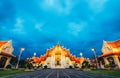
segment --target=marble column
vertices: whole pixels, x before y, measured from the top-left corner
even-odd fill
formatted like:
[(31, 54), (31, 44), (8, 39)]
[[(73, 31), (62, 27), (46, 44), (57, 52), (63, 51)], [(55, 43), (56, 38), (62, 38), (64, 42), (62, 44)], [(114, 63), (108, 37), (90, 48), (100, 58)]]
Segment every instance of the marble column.
[(109, 64), (109, 62), (105, 56), (104, 59), (105, 65), (108, 64)]
[(61, 67), (60, 65), (61, 69), (63, 66), (63, 62), (62, 55), (61, 53), (60, 63)]
[(53, 55), (51, 58), (51, 68), (54, 68), (55, 66), (55, 59)]
[(50, 68), (52, 68), (52, 66), (53, 62), (52, 57), (50, 57)]
[(120, 68), (120, 62), (118, 58), (118, 55), (114, 55), (113, 58), (116, 65), (118, 65), (119, 70)]
[(6, 67), (9, 63), (11, 59), (12, 58), (7, 58), (6, 62), (4, 66), (5, 69)]
[(66, 57), (64, 57), (64, 68), (66, 68)]
[(53, 68), (55, 68), (55, 54), (53, 57)]
[(2, 57), (0, 54), (0, 61)]

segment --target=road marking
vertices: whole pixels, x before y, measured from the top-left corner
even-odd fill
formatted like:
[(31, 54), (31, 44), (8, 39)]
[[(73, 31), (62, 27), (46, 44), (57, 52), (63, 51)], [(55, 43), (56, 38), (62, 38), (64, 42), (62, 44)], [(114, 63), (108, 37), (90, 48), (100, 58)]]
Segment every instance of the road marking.
[(57, 78), (59, 78), (59, 70), (57, 70)]
[[(95, 78), (94, 77), (84, 74), (85, 75), (81, 74), (84, 76), (91, 78)], [(78, 73), (77, 73), (77, 74), (82, 75)]]
[(70, 76), (63, 71), (62, 71), (68, 78), (72, 78)]
[[(82, 74), (78, 73), (80, 72), (74, 71), (74, 75), (78, 75), (91, 78), (95, 78), (94, 77), (84, 74), (86, 73)], [(70, 72), (69, 71), (69, 73), (70, 73)], [(76, 72), (76, 73), (75, 74), (75, 72)], [(83, 72), (82, 71), (82, 73), (83, 73)], [(72, 74), (73, 74), (73, 73), (72, 72)]]
[(73, 75), (77, 77), (78, 78), (80, 78), (80, 76), (76, 74), (71, 72), (72, 71), (67, 71), (65, 72)]
[(47, 78), (54, 72), (56, 71), (54, 71), (52, 72), (45, 77), (46, 78)]
[(44, 72), (43, 71), (33, 78), (39, 78), (39, 76), (43, 75), (41, 74), (45, 72), (48, 73), (49, 73), (49, 70), (44, 70)]

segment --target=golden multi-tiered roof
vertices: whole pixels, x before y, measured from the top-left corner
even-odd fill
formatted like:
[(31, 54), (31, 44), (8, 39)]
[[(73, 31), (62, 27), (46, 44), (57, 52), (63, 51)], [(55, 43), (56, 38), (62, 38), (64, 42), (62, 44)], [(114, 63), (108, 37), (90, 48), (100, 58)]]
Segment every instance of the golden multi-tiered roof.
[(41, 56), (38, 58), (33, 59), (38, 63), (39, 63), (46, 60), (47, 57), (50, 57), (56, 55), (61, 55), (67, 57), (69, 57), (71, 61), (76, 61), (74, 62), (78, 63), (82, 60), (84, 60), (84, 58), (77, 58), (77, 57), (70, 54), (70, 50), (60, 46), (59, 42), (56, 46), (49, 49), (47, 49), (46, 54), (42, 56)]

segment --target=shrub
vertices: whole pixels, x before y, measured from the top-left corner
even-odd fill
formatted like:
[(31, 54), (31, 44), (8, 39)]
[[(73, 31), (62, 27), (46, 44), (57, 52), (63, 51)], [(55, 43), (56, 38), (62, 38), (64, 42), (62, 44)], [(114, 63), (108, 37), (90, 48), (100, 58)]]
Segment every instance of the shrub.
[(7, 69), (11, 69), (12, 67), (10, 64), (6, 66)]
[(86, 68), (90, 68), (90, 65), (88, 61), (84, 61), (82, 64), (82, 69)]
[(106, 68), (110, 68), (110, 64), (106, 64), (105, 67)]
[(33, 69), (34, 68), (32, 64), (31, 63), (27, 63), (26, 68), (31, 69)]

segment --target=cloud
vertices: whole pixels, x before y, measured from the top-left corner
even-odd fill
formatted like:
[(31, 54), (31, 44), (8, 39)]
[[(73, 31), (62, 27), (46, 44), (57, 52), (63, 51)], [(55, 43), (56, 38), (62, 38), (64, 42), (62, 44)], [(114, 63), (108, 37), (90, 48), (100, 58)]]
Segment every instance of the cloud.
[(70, 11), (73, 6), (72, 5), (72, 1), (70, 0), (43, 0), (41, 4), (40, 2), (40, 5), (44, 10), (49, 11), (54, 11), (61, 14), (69, 14)]
[(44, 23), (38, 23), (35, 25), (35, 29), (39, 31), (42, 31), (42, 27), (44, 26)]
[(103, 10), (104, 9), (104, 5), (107, 4), (105, 3), (109, 1), (107, 0), (87, 0), (88, 3), (91, 9), (96, 13), (97, 13)]
[(74, 36), (78, 36), (81, 31), (85, 28), (86, 24), (85, 22), (76, 23), (74, 22), (70, 22), (68, 25), (68, 33), (72, 34)]
[[(78, 55), (78, 52), (82, 51), (84, 55), (90, 57), (88, 53), (91, 47), (95, 47), (99, 50), (101, 50), (102, 42), (103, 39), (107, 41), (113, 41), (120, 38), (119, 34), (120, 24), (119, 25), (120, 20), (119, 16), (120, 16), (119, 1), (117, 0), (66, 0), (30, 0), (16, 0), (18, 1), (12, 0), (13, 1), (7, 0), (0, 0), (2, 3), (0, 6), (0, 39), (4, 40), (7, 39), (12, 39), (13, 41), (13, 46), (15, 47), (15, 51), (16, 55), (17, 53), (22, 46), (26, 48), (26, 52), (23, 53), (27, 53), (34, 54), (31, 52), (37, 52), (37, 54), (44, 54), (47, 48), (51, 47), (57, 43), (59, 40), (66, 48), (70, 48), (71, 52), (74, 52), (74, 54)], [(22, 57), (26, 57), (28, 56), (24, 56)]]
[(14, 28), (13, 27), (12, 32), (20, 34), (25, 34), (26, 32), (24, 30), (24, 24), (23, 26), (24, 20), (20, 18), (17, 18), (16, 21)]

